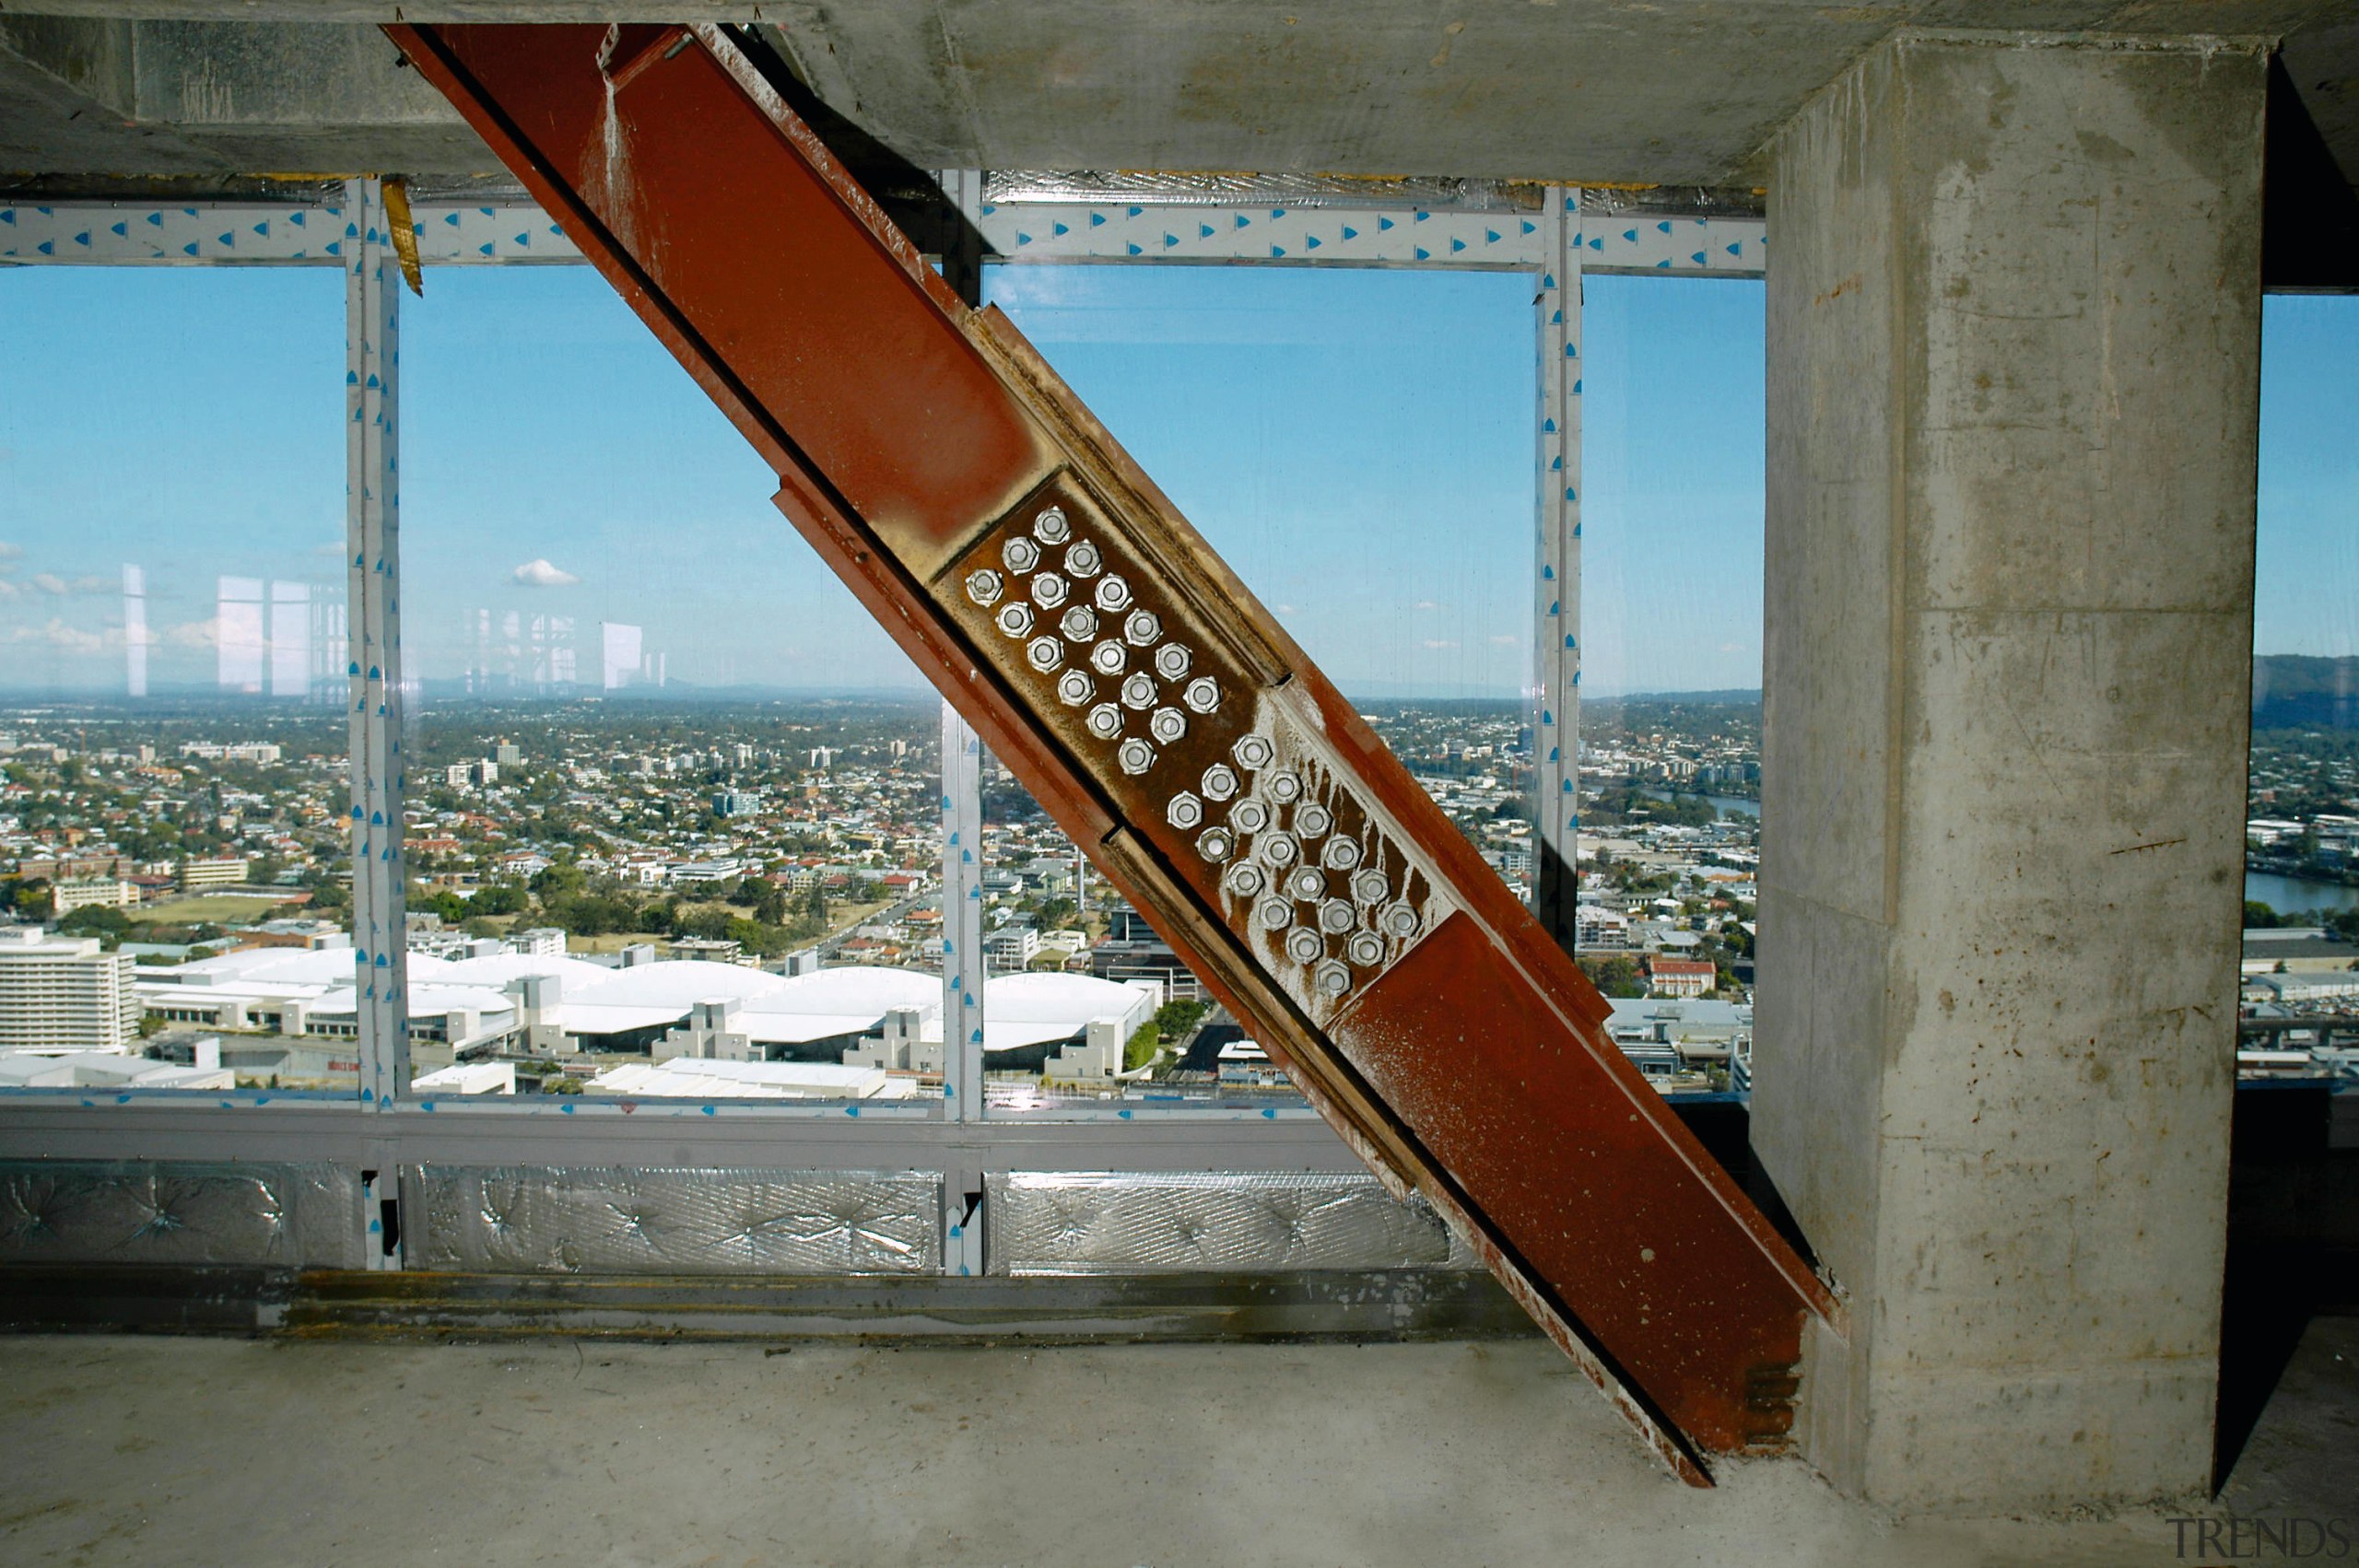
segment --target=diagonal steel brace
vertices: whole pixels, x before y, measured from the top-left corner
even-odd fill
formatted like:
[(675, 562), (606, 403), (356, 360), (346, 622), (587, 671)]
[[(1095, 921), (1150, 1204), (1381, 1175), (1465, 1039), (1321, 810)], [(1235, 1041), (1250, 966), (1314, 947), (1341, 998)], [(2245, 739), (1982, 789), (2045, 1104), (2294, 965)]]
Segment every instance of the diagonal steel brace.
[(965, 306), (789, 108), (735, 35), (716, 26), (391, 26), (388, 32), (474, 125), (781, 476), (775, 502), (1050, 812), (1287, 1070), (1307, 1097), (1395, 1193), (1423, 1192), (1677, 1474), (1703, 1485), (1707, 1456), (1783, 1445), (1807, 1320), (1840, 1321), (1830, 1293), (1730, 1182), (1607, 1036), (1605, 1003), (1341, 696), (1003, 314)]

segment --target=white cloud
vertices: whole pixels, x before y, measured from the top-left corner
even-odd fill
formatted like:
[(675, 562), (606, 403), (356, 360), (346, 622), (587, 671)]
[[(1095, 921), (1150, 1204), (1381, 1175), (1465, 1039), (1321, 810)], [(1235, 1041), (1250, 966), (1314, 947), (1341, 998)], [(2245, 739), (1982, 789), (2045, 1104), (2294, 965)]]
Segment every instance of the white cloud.
[(3, 640), (13, 643), (42, 643), (54, 648), (78, 653), (97, 653), (105, 649), (111, 639), (108, 636), (89, 632), (67, 626), (61, 620), (53, 618), (43, 626), (20, 626), (9, 628)]
[(68, 579), (50, 572), (34, 573), (25, 580), (29, 586), (41, 591), (58, 597), (105, 593), (117, 591), (120, 585), (115, 579), (100, 576), (88, 575)]
[(1416, 602), (1412, 607), (1415, 611), (1426, 612), (1438, 611), (1443, 607), (1438, 603), (1428, 600)]
[(580, 578), (557, 567), (546, 558), (537, 558), (514, 568), (511, 579), (520, 586), (547, 588), (577, 585), (581, 581)]
[(0, 541), (0, 562), (11, 561), (20, 559), (24, 553), (21, 545), (9, 542)]
[(1425, 639), (1421, 645), (1426, 649), (1452, 649), (1459, 646), (1456, 641), (1448, 639)]
[(1297, 607), (1284, 603), (1272, 606), (1273, 613), (1282, 615), (1290, 615), (1297, 614)]
[(182, 623), (165, 628), (158, 634), (151, 636), (151, 642), (172, 648), (203, 649), (216, 648), (218, 643), (218, 623), (217, 618), (207, 618), (203, 620)]
[(1526, 638), (1514, 634), (1496, 634), (1489, 637), (1486, 640), (1494, 646), (1514, 646), (1526, 641)]
[(21, 591), (17, 585), (4, 578), (0, 578), (0, 602), (5, 602), (19, 596)]

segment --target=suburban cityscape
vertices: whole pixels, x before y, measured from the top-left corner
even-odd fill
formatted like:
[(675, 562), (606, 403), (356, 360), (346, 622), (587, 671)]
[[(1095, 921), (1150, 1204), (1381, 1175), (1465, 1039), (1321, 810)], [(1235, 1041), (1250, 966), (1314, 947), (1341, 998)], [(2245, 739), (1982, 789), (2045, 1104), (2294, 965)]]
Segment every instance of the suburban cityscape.
[[(940, 707), (878, 698), (715, 700), (649, 696), (426, 703), (408, 724), (408, 1009), (415, 1092), (823, 1101), (936, 1098), (943, 1087)], [(358, 1083), (345, 724), (333, 707), (194, 701), (23, 703), (0, 708), (0, 1087), (352, 1092)], [(1743, 1095), (1751, 1085), (1760, 712), (1757, 693), (1694, 693), (1587, 705), (1582, 752), (1579, 962), (1613, 1003), (1612, 1036), (1649, 1082), (1670, 1096)], [(1280, 1106), (1294, 1096), (1283, 1072), (996, 760), (986, 757), (982, 785), (986, 1086), (993, 1107), (1013, 1111), (1086, 1103)], [(2292, 710), (2262, 709), (2253, 743), (2241, 1072), (2283, 1078), (2359, 1074), (2359, 731), (2280, 694)], [(1512, 892), (1528, 898), (1533, 875), (1529, 716), (1512, 702), (1370, 703), (1363, 714)]]

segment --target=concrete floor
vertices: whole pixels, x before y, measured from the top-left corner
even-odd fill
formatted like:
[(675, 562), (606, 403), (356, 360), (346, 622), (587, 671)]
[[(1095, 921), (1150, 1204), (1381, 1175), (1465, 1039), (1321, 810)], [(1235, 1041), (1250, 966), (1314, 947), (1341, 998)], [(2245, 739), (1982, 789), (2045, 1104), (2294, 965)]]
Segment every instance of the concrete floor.
[[(2162, 1512), (2057, 1521), (1895, 1524), (1841, 1501), (1796, 1463), (1736, 1466), (1716, 1492), (1694, 1492), (1662, 1477), (1563, 1358), (1540, 1340), (1355, 1346), (1156, 1345), (1044, 1350), (573, 1341), (458, 1345), (133, 1338), (0, 1338), (0, 1562), (33, 1564), (2158, 1564), (2181, 1561)], [(2319, 1320), (2222, 1504), (2358, 1518), (2359, 1319)]]

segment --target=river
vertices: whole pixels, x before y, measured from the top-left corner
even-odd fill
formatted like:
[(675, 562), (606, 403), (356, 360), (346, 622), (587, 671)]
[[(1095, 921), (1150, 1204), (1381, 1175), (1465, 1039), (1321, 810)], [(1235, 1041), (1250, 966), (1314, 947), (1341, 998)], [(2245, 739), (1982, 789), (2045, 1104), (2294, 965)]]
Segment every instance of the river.
[(2283, 916), (2307, 910), (2359, 907), (2359, 887), (2249, 872), (2245, 877), (2245, 899), (2267, 904)]
[[(1757, 800), (1713, 795), (1700, 795), (1682, 792), (1676, 799), (1702, 800), (1722, 813), (1737, 813), (1758, 819), (1761, 806)], [(1641, 787), (1640, 792), (1653, 799), (1666, 801), (1674, 799), (1673, 793), (1658, 787)]]

